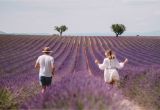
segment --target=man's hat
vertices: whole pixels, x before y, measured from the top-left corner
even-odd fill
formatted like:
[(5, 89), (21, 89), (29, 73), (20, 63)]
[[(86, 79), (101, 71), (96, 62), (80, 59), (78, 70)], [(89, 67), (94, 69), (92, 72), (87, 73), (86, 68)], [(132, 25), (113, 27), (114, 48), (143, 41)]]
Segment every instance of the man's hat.
[(44, 47), (42, 52), (44, 53), (48, 53), (52, 52), (49, 47)]

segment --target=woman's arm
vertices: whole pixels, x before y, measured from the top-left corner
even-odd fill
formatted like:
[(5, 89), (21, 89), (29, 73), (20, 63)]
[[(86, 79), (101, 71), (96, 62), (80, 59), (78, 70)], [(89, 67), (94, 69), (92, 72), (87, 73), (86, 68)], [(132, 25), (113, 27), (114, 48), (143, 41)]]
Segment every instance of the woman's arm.
[(127, 57), (124, 61), (124, 63), (125, 65), (128, 61)]
[(128, 61), (127, 57), (124, 61), (125, 62), (119, 62), (116, 58), (115, 63), (115, 65), (117, 69), (122, 69), (124, 66)]
[(102, 71), (103, 70), (106, 68), (105, 59), (104, 60), (102, 64), (100, 64), (98, 60), (95, 60), (95, 62), (99, 67)]
[(98, 66), (99, 62), (96, 58), (95, 62)]

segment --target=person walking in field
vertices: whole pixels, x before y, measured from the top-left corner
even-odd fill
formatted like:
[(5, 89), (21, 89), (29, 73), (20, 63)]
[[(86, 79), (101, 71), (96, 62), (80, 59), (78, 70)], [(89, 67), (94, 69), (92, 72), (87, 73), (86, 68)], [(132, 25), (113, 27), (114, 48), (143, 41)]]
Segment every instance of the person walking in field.
[(42, 87), (41, 93), (44, 93), (46, 91), (47, 87), (51, 85), (52, 80), (52, 76), (55, 74), (55, 70), (54, 59), (52, 56), (48, 55), (52, 52), (49, 47), (44, 47), (42, 52), (44, 53), (43, 55), (39, 56), (37, 60), (36, 61), (35, 68), (39, 70), (39, 76), (40, 84)]
[(114, 84), (119, 85), (119, 79), (120, 81), (119, 75), (117, 69), (120, 69), (124, 67), (124, 66), (128, 61), (128, 59), (125, 59), (123, 63), (122, 61), (121, 64), (117, 59), (115, 55), (112, 50), (109, 50), (105, 52), (105, 54), (106, 58), (104, 60), (102, 64), (101, 65), (97, 59), (96, 58), (95, 62), (101, 70), (104, 70), (104, 81), (110, 84)]

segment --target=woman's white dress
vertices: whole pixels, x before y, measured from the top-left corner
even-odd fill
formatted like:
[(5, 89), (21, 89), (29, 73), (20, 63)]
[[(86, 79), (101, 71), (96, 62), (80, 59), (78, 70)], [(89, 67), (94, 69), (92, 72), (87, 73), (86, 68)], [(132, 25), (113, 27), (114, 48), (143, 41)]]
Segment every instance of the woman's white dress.
[(111, 82), (113, 80), (119, 80), (120, 79), (119, 76), (117, 69), (120, 69), (124, 67), (124, 63), (120, 63), (115, 57), (115, 59), (111, 59), (111, 61), (109, 58), (105, 58), (102, 64), (98, 64), (99, 68), (102, 70), (104, 70), (104, 78), (105, 82)]

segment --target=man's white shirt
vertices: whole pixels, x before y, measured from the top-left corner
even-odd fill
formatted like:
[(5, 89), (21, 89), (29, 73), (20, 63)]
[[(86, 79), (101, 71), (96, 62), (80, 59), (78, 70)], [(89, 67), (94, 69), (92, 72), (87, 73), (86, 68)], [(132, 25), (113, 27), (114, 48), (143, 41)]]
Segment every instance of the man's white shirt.
[(38, 62), (40, 66), (39, 75), (39, 76), (43, 76), (50, 77), (52, 76), (53, 67), (54, 59), (52, 56), (44, 54), (44, 55), (39, 56), (36, 62), (38, 65)]

